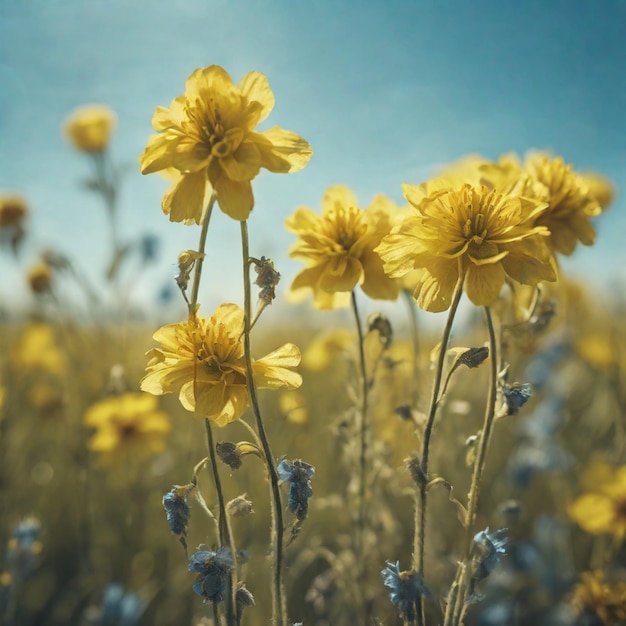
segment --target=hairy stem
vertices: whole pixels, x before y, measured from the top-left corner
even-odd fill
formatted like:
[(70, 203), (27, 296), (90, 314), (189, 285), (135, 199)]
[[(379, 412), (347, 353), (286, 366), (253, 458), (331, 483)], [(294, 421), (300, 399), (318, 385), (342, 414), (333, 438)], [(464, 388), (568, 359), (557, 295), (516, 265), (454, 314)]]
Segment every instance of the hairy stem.
[(274, 568), (272, 584), (273, 613), (271, 623), (277, 626), (287, 626), (287, 615), (282, 576), (283, 560), (283, 518), (282, 505), (279, 486), (279, 480), (269, 442), (260, 411), (253, 374), (252, 361), (250, 346), (251, 312), (251, 285), (249, 273), (250, 261), (247, 221), (242, 221), (241, 225), (244, 289), (244, 349), (246, 365), (246, 376), (251, 405), (255, 419), (258, 433), (262, 445), (270, 485), (271, 523), (271, 536), (274, 559)]
[(199, 243), (198, 252), (200, 255), (195, 264), (191, 297), (189, 303), (189, 314), (194, 315), (196, 311), (198, 298), (200, 281), (204, 258), (204, 253), (208, 231), (210, 221), (214, 204), (216, 200), (215, 194), (212, 194), (210, 198), (205, 212), (203, 218)]

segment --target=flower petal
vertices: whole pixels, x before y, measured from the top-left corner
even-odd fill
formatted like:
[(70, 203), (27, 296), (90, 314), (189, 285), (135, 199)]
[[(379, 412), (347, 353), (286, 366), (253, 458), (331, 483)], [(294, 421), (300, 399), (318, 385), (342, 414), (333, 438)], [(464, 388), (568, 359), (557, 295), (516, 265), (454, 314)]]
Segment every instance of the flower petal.
[(245, 75), (238, 84), (238, 88), (248, 100), (259, 102), (262, 106), (259, 119), (257, 123), (259, 123), (266, 119), (271, 112), (275, 103), (275, 99), (272, 90), (271, 90), (266, 76), (260, 72), (254, 71)]
[(248, 140), (255, 142), (259, 149), (261, 161), (261, 166), (272, 172), (281, 173), (288, 173), (300, 171), (307, 165), (313, 153), (311, 147), (308, 142), (298, 135), (292, 132), (276, 126), (261, 133), (249, 133)]
[(167, 132), (162, 134), (152, 135), (149, 140), (144, 152), (140, 157), (141, 174), (147, 174), (156, 172), (160, 170), (173, 166), (173, 157), (175, 148), (181, 138), (178, 134)]
[(282, 387), (297, 388), (302, 384), (302, 379), (301, 375), (292, 369), (298, 366), (301, 360), (300, 350), (294, 344), (288, 343), (253, 363), (253, 369), (255, 382), (259, 388), (263, 388), (276, 389)]
[(258, 147), (252, 143), (242, 143), (234, 154), (220, 159), (220, 164), (224, 172), (228, 178), (234, 181), (249, 181), (256, 177), (260, 170), (260, 157)]
[(205, 206), (205, 200), (208, 184), (205, 171), (203, 170), (197, 172), (181, 175), (178, 181), (167, 190), (163, 197), (162, 204), (162, 209), (165, 214), (170, 216), (170, 221), (175, 222), (185, 222), (192, 221), (200, 225)]
[(222, 175), (216, 182), (214, 186), (217, 194), (217, 200), (221, 210), (232, 218), (241, 221), (247, 220), (254, 205), (254, 199), (251, 185), (249, 181), (234, 181)]
[(505, 273), (501, 263), (481, 265), (476, 265), (473, 263), (468, 263), (467, 272), (465, 282), (465, 290), (469, 299), (478, 306), (489, 306), (494, 303), (498, 297), (504, 283), (505, 277)]

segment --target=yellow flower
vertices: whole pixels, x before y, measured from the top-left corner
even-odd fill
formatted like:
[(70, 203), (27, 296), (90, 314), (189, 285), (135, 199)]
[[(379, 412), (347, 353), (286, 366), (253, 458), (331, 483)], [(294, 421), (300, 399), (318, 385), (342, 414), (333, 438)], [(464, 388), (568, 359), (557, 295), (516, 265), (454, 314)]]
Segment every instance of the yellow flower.
[(552, 158), (541, 152), (528, 157), (525, 163), (525, 169), (535, 180), (544, 185), (547, 194), (546, 200), (549, 204), (549, 209), (538, 217), (536, 224), (546, 226), (550, 232), (549, 244), (555, 252), (567, 255), (572, 254), (578, 242), (588, 246), (595, 242), (596, 234), (590, 222), (590, 218), (600, 214), (602, 209), (597, 199), (588, 192), (588, 186), (560, 157)]
[(156, 398), (145, 393), (125, 393), (125, 394), (108, 397), (89, 408), (84, 417), (84, 424), (97, 430), (87, 443), (89, 450), (101, 454), (105, 460), (113, 460), (123, 457), (145, 458), (162, 451), (165, 446), (165, 436), (171, 429), (170, 420), (164, 412), (158, 410)]
[(616, 469), (611, 469), (608, 465), (598, 464), (589, 468), (590, 477), (583, 478), (589, 492), (583, 494), (568, 507), (568, 515), (584, 530), (592, 535), (610, 534), (619, 539), (623, 538), (626, 534), (626, 465)]
[(523, 196), (504, 194), (481, 185), (452, 185), (448, 179), (435, 179), (419, 186), (403, 185), (404, 194), (413, 207), (411, 213), (385, 237), (377, 248), (384, 262), (385, 271), (395, 277), (400, 277), (417, 268), (425, 268), (425, 273), (414, 294), (421, 308), (436, 312), (446, 310), (450, 305), (455, 284), (461, 276), (464, 281), (464, 288), (470, 300), (476, 305), (489, 306), (496, 300), (507, 276), (523, 284), (536, 284), (543, 280), (554, 281), (556, 277), (549, 250), (544, 241), (548, 233), (547, 228), (533, 225), (534, 220), (547, 208), (546, 204)]
[(306, 267), (295, 279), (291, 286), (292, 291), (308, 288), (313, 290), (314, 305), (321, 310), (349, 306), (351, 291), (359, 284), (368, 297), (379, 299), (397, 299), (399, 288), (398, 283), (385, 275), (380, 257), (374, 250), (384, 235), (388, 234), (399, 210), (392, 201), (382, 195), (376, 196), (368, 209), (362, 210), (351, 190), (343, 186), (335, 186), (328, 189), (322, 198), (322, 216), (303, 206), (285, 221), (287, 229), (300, 237), (290, 248), (290, 256), (303, 261)]
[[(241, 417), (249, 404), (243, 337), (244, 312), (236, 304), (221, 304), (210, 319), (192, 317), (187, 321), (162, 327), (153, 335), (163, 348), (155, 348), (146, 353), (150, 358), (146, 375), (141, 382), (141, 389), (156, 395), (177, 392), (184, 408), (223, 426)], [(300, 362), (300, 352), (294, 344), (286, 344), (252, 364), (256, 387), (274, 389), (284, 387), (292, 389), (299, 387), (302, 381), (301, 376), (293, 370)]]
[(36, 294), (46, 293), (46, 292), (50, 291), (52, 280), (52, 269), (46, 262), (39, 262), (28, 271), (27, 278), (28, 283), (32, 291)]
[(338, 328), (320, 333), (313, 339), (304, 352), (302, 361), (303, 367), (311, 371), (322, 371), (338, 361), (339, 360), (344, 360), (347, 354), (353, 355), (355, 343), (355, 336), (347, 330)]
[(308, 412), (306, 402), (306, 400), (303, 395), (296, 391), (288, 391), (281, 393), (278, 399), (281, 413), (286, 416), (288, 422), (299, 425), (304, 424), (308, 421)]
[(103, 151), (108, 145), (112, 133), (116, 126), (117, 118), (114, 112), (108, 106), (95, 104), (81, 107), (74, 110), (66, 120), (63, 128), (65, 136), (76, 149), (88, 153), (95, 153)]
[(579, 174), (579, 179), (586, 188), (589, 195), (597, 200), (603, 211), (606, 210), (614, 200), (615, 193), (615, 189), (610, 180), (595, 172), (583, 172)]
[(581, 582), (574, 587), (571, 598), (573, 604), (579, 613), (592, 612), (607, 626), (612, 626), (622, 620), (626, 619), (626, 582), (622, 581), (611, 582), (606, 580), (605, 572), (599, 571), (585, 572), (581, 575)]
[(254, 203), (251, 182), (263, 167), (271, 172), (285, 173), (298, 171), (306, 165), (312, 154), (309, 144), (296, 134), (277, 127), (261, 132), (255, 132), (254, 128), (268, 116), (274, 105), (274, 97), (265, 76), (258, 72), (249, 72), (235, 87), (229, 74), (221, 67), (215, 65), (195, 70), (187, 80), (185, 93), (172, 101), (169, 109), (158, 106), (151, 122), (158, 134), (152, 136), (140, 158), (141, 170), (144, 175), (173, 167), (180, 175), (163, 197), (162, 208), (172, 221), (193, 221), (200, 223), (210, 188), (215, 192), (220, 209), (233, 218), (242, 221), (248, 218)]
[(17, 228), (21, 225), (28, 213), (28, 208), (25, 202), (21, 197), (14, 195), (5, 196), (0, 194), (0, 230)]
[(64, 374), (66, 367), (66, 362), (63, 354), (58, 347), (54, 331), (50, 326), (42, 323), (35, 323), (25, 328), (18, 341), (12, 354), (11, 364), (15, 372), (23, 374), (28, 371), (37, 370), (57, 375)]

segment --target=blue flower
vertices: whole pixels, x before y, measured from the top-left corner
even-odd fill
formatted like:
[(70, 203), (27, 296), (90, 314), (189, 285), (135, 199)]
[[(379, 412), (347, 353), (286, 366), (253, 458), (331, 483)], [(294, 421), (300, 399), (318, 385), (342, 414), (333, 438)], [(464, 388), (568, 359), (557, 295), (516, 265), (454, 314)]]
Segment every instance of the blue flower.
[(16, 581), (23, 580), (35, 571), (39, 563), (40, 554), (42, 550), (42, 544), (39, 538), (41, 530), (41, 523), (35, 517), (28, 517), (23, 520), (14, 527), (8, 544), (7, 557), (7, 568), (12, 579)]
[(193, 585), (193, 589), (195, 593), (203, 597), (205, 601), (219, 602), (223, 600), (227, 592), (229, 573), (234, 567), (234, 562), (230, 551), (228, 547), (222, 546), (215, 551), (201, 550), (197, 551), (190, 559), (188, 568), (190, 572), (197, 572), (199, 575)]
[(390, 595), (391, 601), (397, 608), (403, 621), (408, 622), (412, 622), (417, 618), (416, 607), (421, 597), (427, 593), (427, 590), (424, 583), (416, 573), (408, 571), (400, 571), (399, 562), (394, 563), (387, 563), (387, 567), (381, 571), (384, 585), (391, 589)]
[(179, 536), (187, 536), (188, 523), (190, 516), (190, 508), (187, 500), (189, 493), (195, 486), (191, 485), (180, 486), (175, 485), (170, 492), (163, 496), (163, 506), (166, 512), (168, 525), (172, 534)]
[(291, 462), (282, 459), (277, 468), (278, 477), (283, 481), (291, 483), (289, 493), (289, 508), (291, 512), (295, 514), (296, 518), (301, 521), (306, 518), (308, 510), (308, 499), (313, 496), (313, 492), (310, 479), (315, 473), (315, 468), (311, 465), (300, 460), (295, 460)]
[(516, 415), (524, 404), (529, 400), (532, 395), (532, 388), (530, 384), (525, 384), (515, 383), (511, 385), (507, 384), (503, 385), (503, 394), (505, 398), (507, 407), (507, 416)]
[(100, 624), (103, 626), (136, 626), (138, 623), (145, 609), (145, 604), (136, 593), (125, 591), (122, 585), (115, 583), (111, 583), (105, 588), (103, 596), (103, 603)]
[(479, 582), (488, 576), (493, 571), (507, 551), (509, 541), (506, 536), (507, 528), (500, 529), (490, 534), (488, 526), (485, 530), (481, 531), (475, 535), (473, 540), (474, 556), (474, 572), (472, 578), (473, 582)]

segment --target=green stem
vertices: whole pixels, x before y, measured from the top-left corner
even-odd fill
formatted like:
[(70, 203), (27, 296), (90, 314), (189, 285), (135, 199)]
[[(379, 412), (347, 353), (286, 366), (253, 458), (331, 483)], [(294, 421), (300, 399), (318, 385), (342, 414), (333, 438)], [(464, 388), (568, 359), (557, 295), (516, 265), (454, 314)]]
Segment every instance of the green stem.
[(413, 350), (413, 374), (414, 374), (411, 392), (412, 403), (410, 408), (417, 409), (419, 394), (419, 387), (417, 383), (420, 370), (420, 355), (419, 332), (416, 303), (410, 290), (402, 289), (402, 295), (405, 299), (409, 311), (410, 329), (410, 334)]
[(271, 623), (277, 626), (287, 626), (287, 614), (284, 596), (282, 576), (283, 560), (283, 516), (278, 476), (259, 406), (254, 379), (250, 346), (251, 310), (251, 286), (249, 272), (250, 259), (247, 221), (242, 221), (241, 226), (244, 290), (244, 349), (246, 365), (246, 376), (251, 405), (265, 458), (270, 485), (271, 523), (271, 535), (274, 558), (274, 572), (272, 588), (273, 611)]
[(468, 565), (470, 561), (473, 541), (473, 526), (475, 522), (480, 491), (492, 431), (496, 415), (495, 409), (497, 396), (498, 368), (498, 349), (492, 317), (489, 307), (485, 307), (486, 322), (489, 336), (490, 366), (490, 384), (484, 419), (477, 446), (477, 454), (474, 465), (468, 500), (468, 505), (465, 530), (464, 555), (459, 564), (452, 590), (450, 601), (446, 610), (444, 626), (457, 626), (462, 623), (467, 589), (467, 575)]
[(194, 315), (196, 311), (196, 307), (198, 298), (199, 288), (204, 258), (204, 252), (206, 245), (207, 234), (214, 204), (216, 200), (215, 194), (212, 194), (210, 198), (203, 218), (198, 250), (200, 257), (196, 260), (191, 297), (189, 303), (189, 314)]
[[(205, 425), (207, 436), (207, 444), (210, 462), (218, 501), (219, 515), (218, 527), (219, 531), (219, 541), (220, 545), (226, 545), (229, 549), (234, 562), (236, 563), (236, 553), (233, 532), (226, 509), (225, 500), (218, 468), (215, 450), (215, 444), (211, 426), (209, 420), (205, 418)], [(235, 624), (237, 575), (236, 566), (229, 574), (229, 601), (226, 607), (226, 617), (228, 626)]]
[[(413, 569), (423, 580), (424, 576), (424, 556), (427, 497), (428, 467), (430, 447), (430, 442), (440, 400), (440, 392), (446, 355), (452, 327), (460, 299), (463, 291), (464, 275), (460, 274), (454, 289), (446, 323), (443, 331), (433, 385), (429, 410), (423, 436), (422, 453), (420, 467), (421, 478), (415, 512), (415, 529), (413, 551)], [(423, 598), (420, 598), (420, 610), (418, 610), (418, 622), (420, 626), (424, 623), (424, 605)]]
[(364, 543), (364, 532), (366, 523), (367, 461), (367, 436), (368, 424), (367, 420), (368, 398), (368, 386), (364, 345), (364, 336), (356, 298), (356, 294), (353, 289), (351, 296), (351, 301), (358, 335), (359, 357), (359, 364), (361, 379), (361, 399), (359, 429), (359, 504), (357, 535), (357, 559), (362, 562)]

